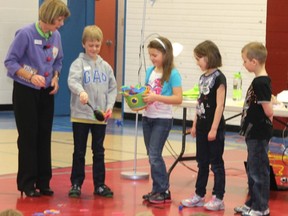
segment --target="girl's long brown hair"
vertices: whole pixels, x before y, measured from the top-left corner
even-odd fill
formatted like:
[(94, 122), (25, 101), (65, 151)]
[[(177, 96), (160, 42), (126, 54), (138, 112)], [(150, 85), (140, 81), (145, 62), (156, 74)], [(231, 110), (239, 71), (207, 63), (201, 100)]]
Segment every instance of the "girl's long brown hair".
[(163, 61), (162, 65), (163, 69), (163, 75), (161, 79), (161, 84), (163, 85), (165, 81), (168, 82), (170, 78), (171, 72), (174, 67), (174, 63), (173, 48), (171, 43), (167, 38), (160, 36), (159, 35), (158, 39), (163, 42), (164, 46), (158, 41), (154, 39), (155, 40), (150, 41), (150, 42), (147, 47), (149, 48), (153, 48), (159, 50), (163, 55)]

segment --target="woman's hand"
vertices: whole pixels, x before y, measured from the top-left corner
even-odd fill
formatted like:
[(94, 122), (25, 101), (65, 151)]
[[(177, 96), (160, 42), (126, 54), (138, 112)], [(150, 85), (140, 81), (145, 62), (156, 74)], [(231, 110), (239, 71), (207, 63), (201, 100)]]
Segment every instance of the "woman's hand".
[(46, 86), (46, 84), (45, 77), (41, 75), (34, 74), (32, 75), (31, 76), (30, 80), (32, 84), (38, 87), (42, 87), (41, 88)]
[(50, 95), (55, 94), (58, 92), (59, 88), (59, 82), (58, 84), (59, 79), (58, 76), (54, 76), (51, 81), (51, 85), (53, 88), (53, 89), (50, 93)]

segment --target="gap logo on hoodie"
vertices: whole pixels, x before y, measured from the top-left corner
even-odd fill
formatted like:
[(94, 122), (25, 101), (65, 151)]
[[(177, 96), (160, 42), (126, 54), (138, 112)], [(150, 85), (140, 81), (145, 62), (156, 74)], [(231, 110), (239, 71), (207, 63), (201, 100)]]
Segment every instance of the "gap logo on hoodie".
[(102, 83), (107, 82), (107, 76), (106, 74), (101, 72), (96, 69), (91, 73), (91, 68), (87, 69), (89, 68), (84, 68), (84, 78), (83, 80), (84, 84), (95, 83)]

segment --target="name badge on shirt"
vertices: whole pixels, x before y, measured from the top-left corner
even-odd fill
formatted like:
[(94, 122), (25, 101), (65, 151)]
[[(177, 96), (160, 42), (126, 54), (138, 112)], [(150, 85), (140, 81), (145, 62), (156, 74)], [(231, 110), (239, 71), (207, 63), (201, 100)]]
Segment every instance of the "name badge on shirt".
[(53, 47), (52, 52), (54, 60), (57, 56), (59, 51), (59, 49), (57, 47)]
[(88, 71), (91, 70), (91, 66), (84, 66), (84, 71)]
[(35, 39), (34, 42), (35, 45), (42, 45), (42, 40), (39, 40)]

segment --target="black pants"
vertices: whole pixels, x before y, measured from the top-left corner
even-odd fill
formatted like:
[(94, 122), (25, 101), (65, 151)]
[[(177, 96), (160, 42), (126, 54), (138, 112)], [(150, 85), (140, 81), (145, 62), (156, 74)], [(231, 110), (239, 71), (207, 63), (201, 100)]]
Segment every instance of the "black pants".
[(54, 96), (49, 94), (52, 88), (37, 90), (18, 83), (14, 81), (13, 96), (13, 105), (17, 129), (18, 131), (18, 139), (17, 141), (19, 154), (18, 155), (18, 166), (17, 183), (19, 191), (31, 190), (35, 188), (48, 188), (52, 176), (51, 161), (51, 135), (54, 111)]
[(196, 157), (198, 164), (198, 174), (196, 184), (196, 194), (202, 197), (206, 194), (206, 188), (208, 180), (209, 174), (209, 167), (211, 164), (211, 169), (214, 174), (214, 184), (213, 188), (212, 195), (216, 195), (217, 199), (223, 199), (225, 191), (225, 171), (223, 158), (224, 148), (225, 134), (224, 130), (218, 130), (217, 133), (216, 140), (212, 141), (208, 141), (208, 133), (199, 131), (196, 131)]
[(73, 127), (74, 149), (73, 158), (72, 171), (70, 179), (72, 185), (76, 184), (82, 186), (83, 182), (85, 178), (85, 159), (87, 144), (88, 135), (90, 130), (92, 135), (92, 142), (91, 146), (93, 155), (93, 182), (95, 187), (96, 187), (105, 183), (105, 172), (104, 153), (105, 149), (104, 148), (104, 141), (106, 128), (106, 124), (101, 125), (96, 124), (78, 123), (73, 122)]

